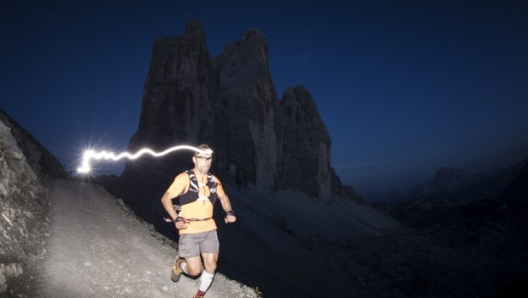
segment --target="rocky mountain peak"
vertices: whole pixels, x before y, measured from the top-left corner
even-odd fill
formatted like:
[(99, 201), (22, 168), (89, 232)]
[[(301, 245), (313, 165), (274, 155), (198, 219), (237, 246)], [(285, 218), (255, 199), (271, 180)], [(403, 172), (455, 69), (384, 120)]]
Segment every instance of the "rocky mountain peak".
[(475, 179), (472, 174), (462, 169), (453, 167), (441, 167), (436, 172), (434, 177), (416, 188), (413, 192), (412, 197), (418, 197), (439, 196), (461, 190), (466, 187), (467, 187), (473, 183)]
[(281, 172), (280, 181), (284, 187), (290, 187), (302, 189), (313, 197), (326, 198), (331, 195), (331, 182), (332, 171), (330, 163), (331, 155), (331, 140), (328, 132), (318, 113), (316, 105), (311, 95), (304, 86), (295, 86), (287, 89), (281, 102), (282, 146)]
[(254, 28), (247, 31), (242, 35), (241, 40), (241, 41), (250, 42), (254, 42), (259, 45), (267, 52), (269, 51), (269, 46), (266, 38), (264, 34), (259, 30)]
[[(214, 172), (221, 178), (235, 176), (234, 182), (241, 186), (252, 184), (261, 189), (271, 190), (289, 187), (303, 191), (313, 197), (325, 199), (334, 194), (346, 196), (339, 179), (330, 165), (331, 141), (327, 130), (318, 113), (314, 100), (307, 89), (302, 86), (288, 88), (283, 99), (279, 100), (270, 72), (268, 55), (269, 47), (264, 34), (256, 29), (247, 30), (239, 40), (229, 43), (219, 55), (210, 59), (205, 43), (205, 37), (196, 42), (196, 37), (205, 36), (198, 21), (189, 21), (183, 37), (157, 38), (154, 44), (150, 67), (145, 86), (139, 128), (130, 141), (129, 149), (138, 149), (144, 146), (161, 149), (179, 144), (196, 145), (207, 142), (215, 151)], [(161, 161), (152, 160), (127, 162), (122, 177), (130, 179), (134, 177), (144, 182), (156, 180), (160, 177), (171, 177), (177, 172), (190, 167), (188, 155), (184, 153), (177, 153)]]
[(189, 20), (186, 25), (184, 36), (187, 38), (199, 39), (205, 41), (205, 33), (199, 21), (197, 20)]
[(472, 174), (463, 169), (450, 167), (443, 167), (438, 169), (433, 180), (433, 181), (438, 188), (445, 191), (453, 191), (465, 186), (469, 185), (473, 180)]

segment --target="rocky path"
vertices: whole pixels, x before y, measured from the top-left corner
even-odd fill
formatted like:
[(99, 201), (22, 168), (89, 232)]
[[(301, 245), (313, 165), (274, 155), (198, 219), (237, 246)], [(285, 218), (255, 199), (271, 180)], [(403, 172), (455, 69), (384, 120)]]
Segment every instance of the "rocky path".
[[(57, 180), (54, 184), (54, 198), (51, 218), (52, 224), (52, 232), (48, 243), (49, 256), (42, 266), (43, 277), (39, 297), (49, 298), (84, 297), (146, 297), (151, 298), (155, 297), (190, 298), (196, 291), (199, 280), (194, 280), (184, 277), (176, 284), (169, 279), (169, 270), (176, 251), (174, 244), (157, 233), (147, 224), (140, 221), (123, 207), (116, 199), (100, 187), (86, 182), (77, 181)], [(212, 298), (238, 297), (243, 298), (256, 297), (255, 291), (217, 273), (213, 284), (205, 297)]]

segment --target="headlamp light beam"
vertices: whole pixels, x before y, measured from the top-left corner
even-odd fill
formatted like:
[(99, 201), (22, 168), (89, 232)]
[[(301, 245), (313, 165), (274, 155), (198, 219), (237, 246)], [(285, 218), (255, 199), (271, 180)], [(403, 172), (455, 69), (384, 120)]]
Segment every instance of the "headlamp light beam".
[(123, 152), (116, 155), (115, 153), (111, 152), (104, 151), (96, 152), (93, 150), (88, 150), (84, 152), (81, 166), (76, 170), (80, 173), (87, 173), (91, 171), (90, 162), (91, 159), (101, 160), (102, 159), (116, 161), (125, 158), (132, 160), (138, 158), (142, 155), (149, 154), (155, 157), (163, 156), (174, 151), (187, 149), (188, 150), (192, 150), (199, 153), (206, 154), (211, 154), (214, 152), (210, 149), (202, 150), (196, 147), (187, 145), (181, 145), (172, 147), (161, 152), (156, 152), (148, 148), (143, 148), (133, 155), (128, 152)]

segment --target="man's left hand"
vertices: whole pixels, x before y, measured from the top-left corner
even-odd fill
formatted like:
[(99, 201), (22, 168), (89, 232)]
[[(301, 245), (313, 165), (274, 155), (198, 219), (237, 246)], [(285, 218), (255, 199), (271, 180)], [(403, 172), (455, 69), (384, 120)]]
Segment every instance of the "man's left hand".
[(224, 219), (226, 224), (229, 223), (234, 223), (236, 220), (236, 216), (232, 215), (226, 215)]

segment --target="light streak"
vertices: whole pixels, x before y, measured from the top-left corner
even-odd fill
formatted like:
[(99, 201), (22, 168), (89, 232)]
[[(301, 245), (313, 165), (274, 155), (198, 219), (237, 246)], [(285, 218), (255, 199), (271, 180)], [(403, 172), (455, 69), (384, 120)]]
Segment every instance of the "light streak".
[(196, 147), (187, 145), (180, 145), (172, 147), (161, 152), (156, 152), (148, 148), (144, 148), (140, 149), (137, 153), (131, 154), (128, 152), (122, 152), (117, 155), (113, 152), (109, 152), (105, 151), (96, 152), (93, 150), (88, 150), (84, 152), (83, 156), (82, 165), (76, 170), (80, 173), (88, 173), (91, 171), (90, 162), (91, 159), (101, 160), (102, 159), (116, 161), (125, 158), (132, 160), (137, 158), (144, 154), (149, 154), (155, 157), (163, 156), (174, 151), (186, 149), (205, 154), (211, 154), (214, 152), (210, 149), (202, 150)]

